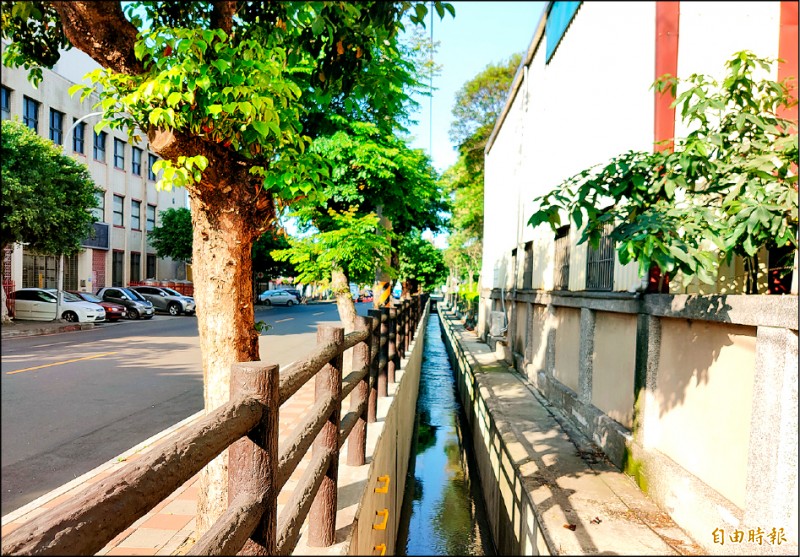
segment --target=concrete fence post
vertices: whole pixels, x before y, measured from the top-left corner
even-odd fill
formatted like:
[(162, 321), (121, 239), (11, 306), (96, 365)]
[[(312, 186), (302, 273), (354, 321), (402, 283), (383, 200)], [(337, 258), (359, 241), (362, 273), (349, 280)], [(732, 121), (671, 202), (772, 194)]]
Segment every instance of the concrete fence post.
[(277, 495), (279, 400), (279, 366), (260, 362), (245, 362), (232, 365), (230, 384), (230, 396), (232, 400), (247, 396), (256, 397), (265, 408), (261, 422), (247, 434), (229, 447), (229, 468), (228, 501), (229, 505), (241, 494), (248, 493), (259, 497), (266, 505), (263, 515), (250, 538), (245, 543), (240, 552), (249, 555), (274, 555), (276, 550), (277, 520)]
[(388, 383), (387, 379), (388, 357), (388, 337), (389, 333), (388, 314), (388, 308), (379, 308), (380, 316), (380, 349), (379, 351), (377, 384), (378, 388), (378, 396), (382, 398), (388, 396)]
[(402, 360), (405, 356), (405, 333), (404, 329), (405, 311), (405, 304), (401, 301), (397, 307), (396, 342), (396, 348), (399, 360)]
[[(337, 507), (337, 486), (339, 458), (338, 442), (339, 438), (342, 385), (342, 367), (343, 357), (341, 353), (332, 359), (315, 375), (315, 402), (332, 397), (336, 402), (332, 413), (314, 441), (312, 455), (333, 450), (333, 456), (309, 511), (309, 528), (308, 545), (314, 547), (328, 547), (335, 542), (335, 523)], [(317, 344), (335, 343), (342, 344), (344, 340), (344, 328), (318, 325)]]

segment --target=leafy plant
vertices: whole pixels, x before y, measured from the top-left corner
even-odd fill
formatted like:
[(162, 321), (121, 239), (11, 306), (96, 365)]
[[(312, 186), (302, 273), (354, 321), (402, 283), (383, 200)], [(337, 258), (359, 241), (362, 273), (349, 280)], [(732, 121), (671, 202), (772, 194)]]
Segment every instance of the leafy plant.
[(192, 257), (193, 235), (190, 210), (185, 208), (171, 208), (160, 212), (160, 224), (147, 233), (149, 241), (160, 258), (167, 257), (177, 261), (190, 262)]
[(775, 61), (742, 50), (726, 62), (727, 75), (721, 83), (706, 75), (694, 74), (684, 81), (665, 74), (653, 84), (657, 92), (682, 90), (673, 103), (690, 132), (686, 137), (674, 140), (674, 147), (652, 152), (627, 152), (612, 159), (608, 164), (589, 168), (565, 180), (558, 188), (533, 200), (540, 207), (527, 222), (534, 227), (548, 222), (555, 231), (565, 215), (582, 231), (579, 241), (597, 245), (606, 223), (614, 226), (612, 234), (621, 263), (638, 262), (640, 276), (645, 276), (654, 264), (672, 276), (679, 272), (687, 283), (693, 276), (710, 285), (716, 278), (720, 263), (738, 255), (748, 259), (751, 273), (757, 270), (757, 252), (763, 247), (789, 248), (792, 254), (797, 250), (798, 203), (796, 162), (798, 155), (797, 124), (780, 116), (781, 110), (798, 104), (790, 95), (787, 83), (756, 77), (759, 72), (768, 73)]

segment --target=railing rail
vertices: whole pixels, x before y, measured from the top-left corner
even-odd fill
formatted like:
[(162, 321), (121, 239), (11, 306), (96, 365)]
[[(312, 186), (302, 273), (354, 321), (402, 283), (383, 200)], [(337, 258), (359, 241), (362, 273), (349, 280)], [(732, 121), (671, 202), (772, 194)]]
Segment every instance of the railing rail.
[[(193, 555), (223, 555), (235, 553), (288, 555), (295, 549), (302, 526), (310, 514), (308, 545), (318, 547), (329, 546), (334, 542), (339, 454), (342, 446), (348, 441), (348, 465), (365, 465), (367, 424), (375, 421), (377, 398), (386, 395), (390, 362), (399, 367), (400, 355), (414, 336), (428, 296), (422, 295), (392, 309), (370, 310), (371, 317), (357, 317), (355, 331), (345, 335), (342, 328), (319, 325), (317, 346), (307, 357), (279, 373), (278, 365), (249, 361), (232, 366), (230, 401), (117, 472), (3, 537), (2, 554), (78, 555), (98, 553), (111, 540), (187, 481), (224, 450), (229, 449), (229, 507), (189, 551)], [(278, 447), (279, 407), (311, 379), (315, 378), (316, 401), (305, 418)], [(311, 447), (312, 460), (280, 516), (277, 515), (277, 496)], [(342, 379), (342, 361), (345, 350), (353, 350), (352, 372)], [(342, 417), (342, 401), (350, 395), (350, 410)]]

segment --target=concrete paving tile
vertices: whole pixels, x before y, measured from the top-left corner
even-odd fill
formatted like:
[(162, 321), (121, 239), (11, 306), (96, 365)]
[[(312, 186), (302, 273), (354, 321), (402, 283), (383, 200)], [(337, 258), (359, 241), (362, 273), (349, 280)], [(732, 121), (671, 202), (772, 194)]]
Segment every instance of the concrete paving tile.
[(177, 531), (181, 529), (193, 519), (194, 515), (165, 514), (157, 513), (142, 524), (142, 528), (148, 528), (168, 530)]
[(196, 515), (197, 503), (196, 499), (179, 499), (177, 498), (172, 501), (162, 509), (161, 514), (188, 515)]
[(151, 548), (155, 550), (167, 543), (175, 533), (175, 530), (169, 530), (150, 528), (139, 527), (127, 538), (120, 543), (118, 547), (123, 548)]

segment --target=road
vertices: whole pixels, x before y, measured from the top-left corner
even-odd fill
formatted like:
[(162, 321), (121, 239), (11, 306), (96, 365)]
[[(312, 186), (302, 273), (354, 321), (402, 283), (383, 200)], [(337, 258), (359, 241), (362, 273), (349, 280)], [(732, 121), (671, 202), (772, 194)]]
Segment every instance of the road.
[[(150, 321), (125, 321), (100, 325), (91, 330), (44, 336), (5, 339), (2, 344), (2, 516), (83, 474), (203, 408), (203, 386), (196, 317), (158, 315)], [(272, 325), (272, 329), (260, 336), (260, 353), (263, 360), (284, 366), (303, 357), (315, 343), (317, 323), (339, 322), (335, 304), (326, 303), (289, 307), (257, 307), (256, 320)], [(365, 315), (371, 304), (357, 304), (359, 314)]]

